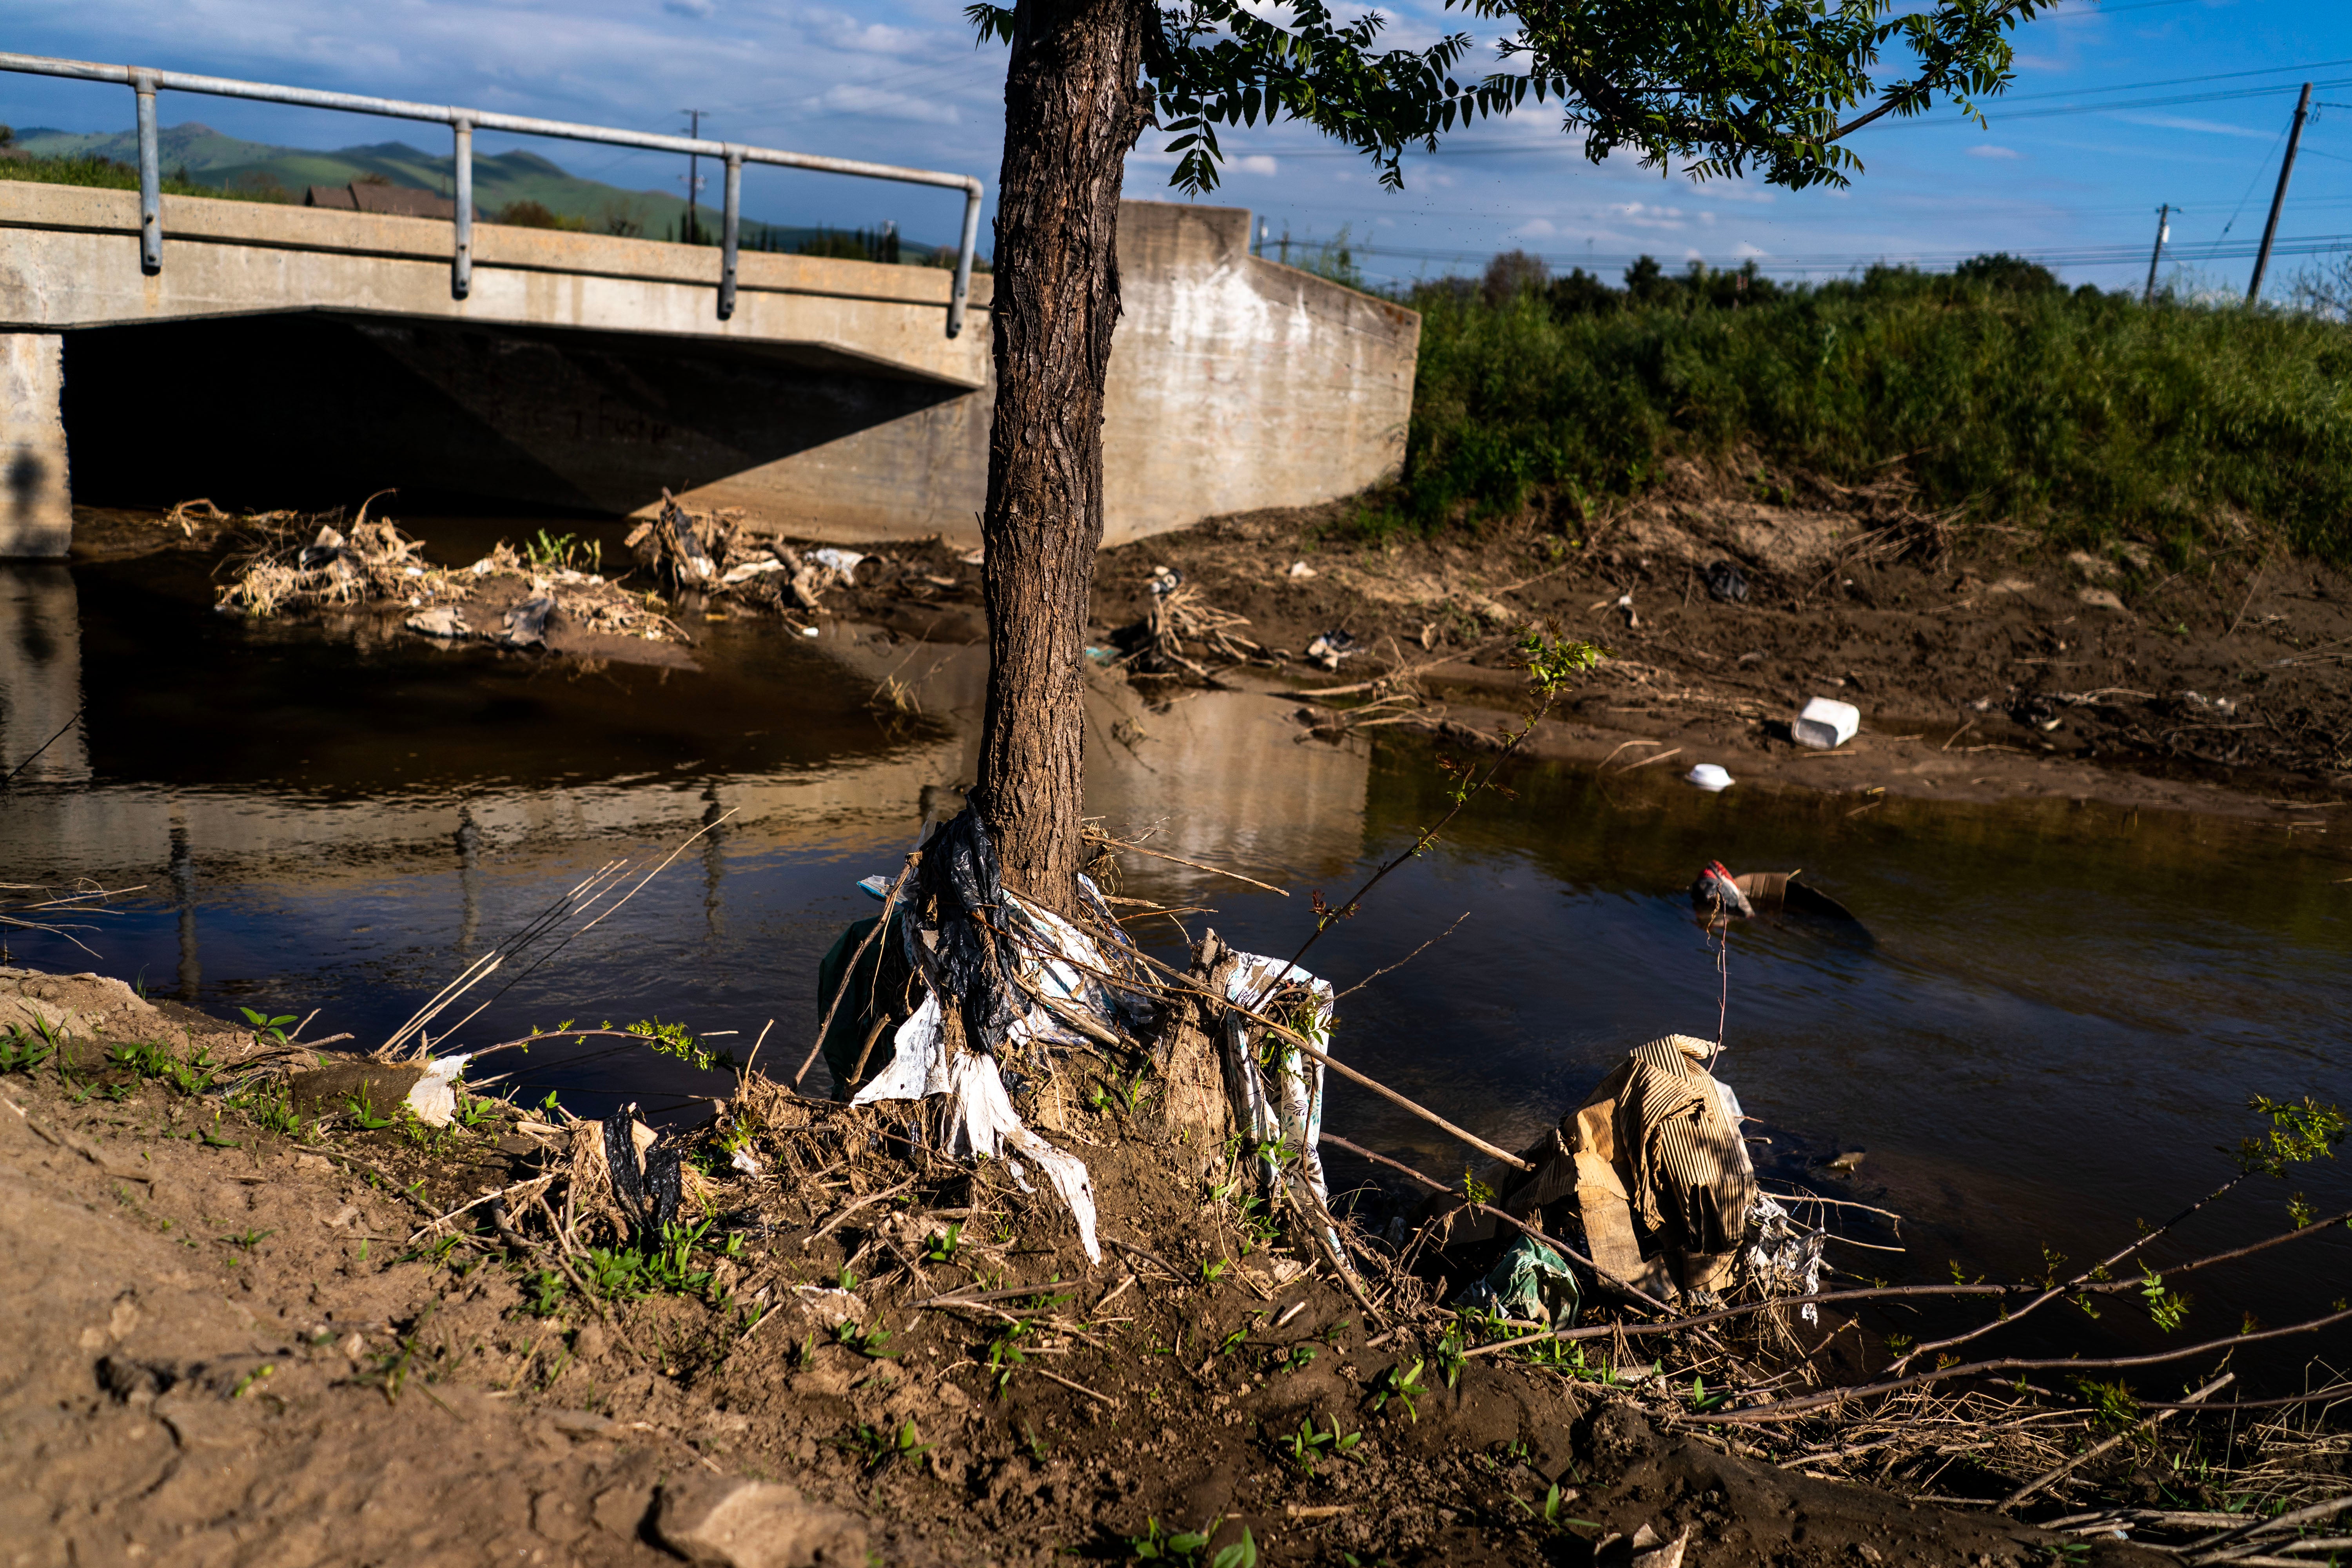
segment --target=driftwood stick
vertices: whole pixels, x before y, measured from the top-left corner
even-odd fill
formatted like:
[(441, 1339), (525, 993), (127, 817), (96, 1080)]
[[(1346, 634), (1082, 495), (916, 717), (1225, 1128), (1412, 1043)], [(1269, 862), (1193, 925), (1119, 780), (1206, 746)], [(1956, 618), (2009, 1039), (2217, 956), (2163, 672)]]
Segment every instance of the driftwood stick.
[(1342, 1076), (1448, 1132), (1475, 1148), (1522, 1172), (1533, 1172), (1535, 1165), (1479, 1138), (1409, 1099), (1334, 1058), (1286, 1027), (1278, 1030), (1300, 1050)]
[(1129, 851), (1186, 866), (1192, 868), (1222, 876), (1286, 897), (1286, 890), (1226, 868), (1110, 837), (1091, 830), (1086, 836), (1088, 841), (1118, 849)]

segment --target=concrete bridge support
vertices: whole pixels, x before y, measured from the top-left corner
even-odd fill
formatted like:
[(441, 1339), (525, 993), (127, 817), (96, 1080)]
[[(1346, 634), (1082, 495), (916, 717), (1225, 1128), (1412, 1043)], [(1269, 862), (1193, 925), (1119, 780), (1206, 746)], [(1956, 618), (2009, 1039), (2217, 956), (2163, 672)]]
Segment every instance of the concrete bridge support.
[(61, 416), (63, 375), (62, 338), (57, 333), (0, 332), (0, 558), (60, 558), (68, 554), (72, 534), (66, 434)]

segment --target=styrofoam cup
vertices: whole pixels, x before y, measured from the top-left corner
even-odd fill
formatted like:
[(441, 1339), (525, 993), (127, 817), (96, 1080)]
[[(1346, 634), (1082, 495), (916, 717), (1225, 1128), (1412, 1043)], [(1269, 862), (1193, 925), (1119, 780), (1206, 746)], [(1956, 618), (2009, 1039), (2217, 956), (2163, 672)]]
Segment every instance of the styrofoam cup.
[(1693, 767), (1685, 776), (1687, 782), (1704, 791), (1716, 794), (1732, 785), (1734, 780), (1726, 769), (1716, 763), (1699, 763)]

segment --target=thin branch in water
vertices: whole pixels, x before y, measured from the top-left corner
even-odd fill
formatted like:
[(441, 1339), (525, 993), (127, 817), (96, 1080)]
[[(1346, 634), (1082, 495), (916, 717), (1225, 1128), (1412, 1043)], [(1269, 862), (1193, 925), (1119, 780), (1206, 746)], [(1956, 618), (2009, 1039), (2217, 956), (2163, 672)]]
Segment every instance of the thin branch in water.
[(1354, 985), (1335, 994), (1334, 1002), (1360, 991), (1376, 980), (1401, 968), (1432, 946), (1451, 934), (1473, 911), (1465, 910), (1444, 931), (1422, 943), (1396, 963), (1377, 969)]

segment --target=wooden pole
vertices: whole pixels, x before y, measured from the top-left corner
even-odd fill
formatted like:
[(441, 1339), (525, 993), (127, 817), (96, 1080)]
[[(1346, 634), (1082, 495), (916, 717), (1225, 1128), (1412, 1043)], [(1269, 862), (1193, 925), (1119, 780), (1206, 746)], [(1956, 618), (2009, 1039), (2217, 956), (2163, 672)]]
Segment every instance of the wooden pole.
[(2168, 216), (2169, 207), (2168, 203), (2160, 206), (2158, 226), (2150, 262), (2144, 296), (2144, 304), (2152, 304), (2161, 251), (2168, 232)]
[(2281, 170), (2249, 289), (2247, 301), (2250, 305), (2258, 301), (2296, 154), (2301, 132), (2306, 119), (2313, 86), (2307, 81), (2303, 86), (2290, 131)]

